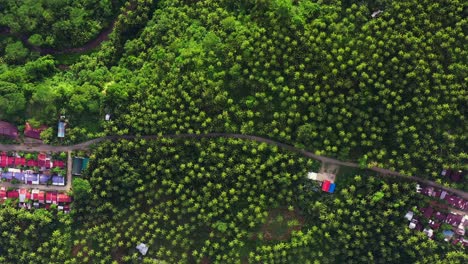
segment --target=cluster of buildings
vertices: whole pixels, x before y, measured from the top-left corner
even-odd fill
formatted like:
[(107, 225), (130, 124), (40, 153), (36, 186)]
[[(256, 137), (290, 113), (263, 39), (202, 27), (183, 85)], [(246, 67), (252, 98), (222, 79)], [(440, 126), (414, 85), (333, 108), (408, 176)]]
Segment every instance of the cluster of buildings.
[(70, 205), (72, 201), (72, 197), (64, 193), (59, 193), (55, 191), (48, 192), (37, 190), (20, 189), (8, 190), (1, 188), (0, 191), (0, 204), (4, 203), (7, 199), (8, 200), (18, 201), (18, 207), (23, 208), (29, 209), (34, 208), (42, 208), (49, 209), (52, 204), (57, 205), (58, 210), (68, 213), (70, 210)]
[[(24, 137), (30, 141), (40, 142), (41, 138), (40, 136), (42, 132), (48, 128), (47, 126), (43, 125), (36, 127), (32, 127), (30, 123), (26, 121), (23, 133)], [(14, 125), (10, 123), (4, 121), (0, 121), (0, 136), (4, 136), (13, 140), (19, 140), (19, 133), (18, 128)], [(65, 121), (63, 116), (58, 122), (57, 129), (57, 138), (65, 138), (65, 131), (67, 123)]]
[(60, 160), (52, 160), (50, 157), (43, 153), (38, 155), (37, 159), (28, 159), (16, 155), (14, 156), (8, 156), (4, 151), (0, 155), (0, 166), (3, 170), (0, 174), (2, 180), (7, 181), (17, 180), (22, 183), (35, 185), (38, 184), (44, 184), (51, 183), (52, 185), (63, 186), (65, 185), (65, 178), (60, 175), (52, 175), (51, 169), (57, 168), (64, 169), (65, 167), (65, 162)]
[[(405, 217), (409, 222), (409, 228), (415, 230), (423, 232), (432, 240), (437, 232), (442, 232), (442, 233), (446, 242), (451, 241), (453, 245), (460, 244), (464, 246), (468, 246), (468, 238), (465, 236), (468, 225), (468, 215), (462, 212), (468, 210), (468, 201), (442, 190), (429, 186), (421, 187), (418, 183), (416, 187), (416, 192), (431, 197), (437, 198), (441, 201), (446, 201), (447, 204), (454, 208), (460, 209), (462, 211), (454, 210), (451, 211), (448, 209), (442, 212), (429, 206), (418, 209), (419, 212), (408, 211)], [(445, 230), (440, 230), (443, 224), (450, 225), (452, 228), (445, 228)], [(438, 207), (444, 207), (448, 208), (448, 206), (440, 203)], [(431, 204), (438, 204), (436, 202)]]
[(438, 198), (445, 201), (451, 206), (458, 209), (465, 211), (468, 210), (468, 201), (456, 195), (452, 194), (450, 194), (447, 192), (430, 186), (422, 187), (418, 184), (416, 188), (417, 192), (430, 197)]
[[(448, 224), (452, 226), (452, 229), (443, 230), (443, 234), (445, 238), (445, 241), (450, 241), (451, 239), (453, 244), (461, 244), (464, 246), (468, 246), (468, 238), (465, 237), (465, 229), (468, 225), (468, 216), (451, 213), (446, 214), (438, 211), (430, 207), (424, 207), (419, 210), (421, 214), (420, 216), (416, 216), (415, 212), (409, 210), (405, 216), (405, 217), (409, 222), (409, 228), (415, 230), (424, 232), (430, 239), (434, 238), (436, 232), (438, 232), (442, 224)], [(422, 217), (427, 220), (427, 226), (424, 226)]]
[(330, 173), (320, 172), (318, 173), (314, 172), (310, 172), (307, 174), (307, 178), (314, 181), (321, 182), (321, 187), (322, 191), (330, 193), (334, 193), (336, 185), (334, 182), (336, 177), (336, 175)]

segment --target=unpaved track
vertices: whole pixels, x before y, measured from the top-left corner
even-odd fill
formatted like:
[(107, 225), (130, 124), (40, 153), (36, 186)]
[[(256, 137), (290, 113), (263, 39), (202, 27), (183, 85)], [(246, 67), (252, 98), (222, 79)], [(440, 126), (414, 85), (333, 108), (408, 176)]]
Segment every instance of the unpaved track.
[[(103, 141), (110, 140), (126, 139), (130, 140), (137, 139), (142, 139), (157, 140), (162, 138), (185, 139), (218, 138), (229, 138), (249, 140), (276, 146), (302, 155), (322, 162), (323, 163), (359, 168), (357, 163), (341, 161), (333, 158), (319, 155), (313, 153), (287, 144), (258, 136), (229, 133), (209, 133), (205, 134), (175, 134), (158, 136), (158, 135), (135, 136), (135, 135), (112, 136), (108, 136), (95, 139), (80, 143), (75, 145), (65, 146), (38, 145), (34, 146), (20, 145), (10, 145), (0, 144), (0, 151), (30, 151), (63, 152), (69, 152), (77, 150), (88, 150), (92, 145), (97, 144)], [(395, 177), (412, 180), (426, 185), (435, 187), (455, 194), (463, 198), (468, 200), (468, 193), (461, 190), (448, 187), (439, 184), (419, 177), (403, 175), (401, 173), (381, 168), (373, 167), (368, 169), (387, 177)], [(55, 189), (60, 190), (69, 190), (70, 187), (68, 183), (71, 183), (71, 173), (70, 173), (67, 186), (62, 187), (54, 186)], [(70, 161), (68, 167), (72, 167)], [(72, 158), (69, 155), (69, 160)]]

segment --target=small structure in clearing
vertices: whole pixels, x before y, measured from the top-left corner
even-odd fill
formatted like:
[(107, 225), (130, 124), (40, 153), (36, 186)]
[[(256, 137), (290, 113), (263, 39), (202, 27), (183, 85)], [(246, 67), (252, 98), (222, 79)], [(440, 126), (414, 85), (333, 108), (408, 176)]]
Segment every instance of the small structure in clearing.
[(146, 255), (148, 250), (148, 246), (146, 244), (142, 243), (141, 243), (135, 247), (137, 248), (135, 249), (138, 249), (142, 255)]
[[(335, 183), (336, 175), (337, 168), (333, 167), (324, 168), (324, 166), (323, 165), (321, 171), (317, 173), (315, 172), (308, 172), (307, 177), (308, 179), (322, 183), (321, 187), (322, 191), (330, 193), (335, 193), (334, 192), (336, 185)], [(328, 170), (332, 169), (334, 173), (332, 173)]]
[(83, 170), (85, 170), (87, 167), (89, 160), (89, 158), (78, 157), (74, 157), (73, 159), (72, 172), (73, 175), (81, 175)]

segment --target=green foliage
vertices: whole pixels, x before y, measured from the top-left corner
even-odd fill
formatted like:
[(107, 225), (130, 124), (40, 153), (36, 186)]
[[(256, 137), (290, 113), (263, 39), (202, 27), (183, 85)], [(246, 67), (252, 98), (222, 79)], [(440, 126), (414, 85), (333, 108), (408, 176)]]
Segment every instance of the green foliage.
[[(138, 241), (144, 241), (150, 248), (147, 257), (160, 259), (169, 263), (188, 262), (199, 262), (207, 258), (217, 263), (235, 263), (243, 260), (266, 263), (274, 262), (303, 263), (308, 259), (315, 259), (321, 263), (370, 262), (377, 260), (387, 263), (425, 261), (438, 262), (451, 252), (461, 253), (460, 249), (429, 240), (422, 232), (411, 232), (403, 216), (407, 210), (417, 204), (417, 194), (409, 182), (398, 182), (371, 177), (355, 176), (348, 187), (344, 186), (333, 195), (313, 191), (307, 187), (305, 176), (311, 164), (303, 158), (291, 153), (279, 153), (271, 147), (263, 147), (253, 142), (227, 139), (207, 140), (172, 140), (150, 141), (142, 140), (109, 142), (97, 147), (90, 165), (91, 174), (89, 178), (93, 195), (86, 205), (80, 206), (77, 220), (84, 224), (76, 233), (77, 238), (75, 246), (82, 252), (73, 259), (78, 262), (89, 261), (99, 262), (109, 256), (109, 261), (120, 259), (130, 260), (135, 252), (134, 248)], [(108, 248), (108, 243), (119, 245), (118, 249)], [(90, 208), (96, 208), (93, 214), (89, 213)], [(100, 254), (89, 255), (90, 250)], [(85, 246), (89, 244), (95, 245), (92, 249)], [(379, 196), (379, 202), (375, 202), (375, 196)]]
[(0, 232), (2, 236), (0, 243), (1, 252), (0, 259), (2, 263), (44, 263), (46, 262), (61, 263), (65, 260), (68, 253), (67, 248), (70, 244), (69, 226), (72, 224), (66, 216), (54, 214), (53, 211), (47, 211), (42, 209), (29, 211), (27, 210), (20, 210), (9, 205), (4, 205), (0, 210), (0, 217), (2, 221), (0, 225)]
[(20, 89), (13, 83), (8, 82), (0, 81), (0, 119), (15, 120), (19, 116), (23, 115), (26, 105), (26, 101), (24, 96)]
[(79, 201), (87, 199), (88, 198), (86, 197), (90, 195), (92, 189), (90, 184), (88, 180), (82, 178), (74, 177), (72, 182), (73, 194), (74, 198)]
[(88, 0), (66, 1), (46, 0), (42, 1), (28, 0), (18, 2), (13, 0), (6, 0), (2, 2), (2, 9), (0, 9), (0, 25), (4, 25), (9, 27), (13, 33), (17, 33), (30, 35), (29, 42), (34, 45), (39, 46), (59, 47), (59, 48), (82, 45), (94, 38), (102, 29), (109, 25), (109, 20), (112, 19), (113, 13), (119, 9), (123, 1), (97, 0)]
[(228, 225), (226, 223), (219, 221), (215, 223), (214, 222), (214, 227), (219, 231), (222, 233), (226, 232), (227, 228), (228, 230)]
[[(372, 201), (375, 202), (377, 202), (381, 200), (382, 200), (382, 199), (385, 195), (384, 193), (379, 191), (380, 192), (376, 192), (372, 197)], [(397, 205), (396, 207), (398, 207)]]
[[(0, 12), (0, 25), (7, 25), (13, 34), (0, 35), (0, 118), (19, 122), (31, 118), (52, 126), (44, 135), (50, 142), (54, 138), (57, 115), (65, 113), (69, 122), (65, 144), (96, 136), (101, 129), (103, 113), (111, 113), (113, 118), (106, 125), (107, 134), (161, 134), (227, 132), (259, 135), (342, 159), (358, 160), (362, 168), (370, 166), (385, 167), (442, 181), (438, 173), (442, 167), (460, 167), (466, 159), (466, 78), (468, 74), (466, 42), (466, 4), (462, 1), (405, 0), (401, 1), (266, 1), (191, 1), (173, 0), (128, 2), (103, 47), (83, 56), (57, 55), (61, 62), (77, 62), (64, 72), (56, 71), (57, 61), (49, 56), (39, 58), (38, 47), (29, 50), (20, 39), (33, 45), (57, 49), (82, 46), (106, 28), (123, 1), (36, 1), (6, 1)], [(97, 148), (87, 178), (72, 184), (76, 200), (73, 216), (79, 225), (73, 232), (69, 229), (71, 220), (61, 216), (28, 227), (40, 237), (25, 232), (24, 225), (31, 216), (21, 210), (13, 212), (7, 201), (2, 209), (9, 213), (2, 230), (0, 262), (11, 263), (136, 263), (140, 261), (135, 246), (140, 240), (150, 245), (149, 257), (170, 263), (239, 263), (306, 263), (312, 260), (321, 263), (441, 263), (445, 260), (463, 263), (467, 255), (461, 249), (429, 240), (422, 234), (408, 231), (402, 215), (419, 201), (410, 183), (389, 181), (345, 171), (347, 177), (337, 178), (340, 188), (333, 196), (313, 191), (314, 184), (305, 180), (305, 174), (319, 164), (265, 145), (234, 140), (219, 139), (198, 141), (166, 140), (148, 143), (144, 140), (109, 142)], [(288, 207), (304, 216), (304, 225), (298, 220), (283, 218), (280, 229), (294, 228), (289, 239), (270, 241), (262, 230), (272, 209)], [(378, 18), (370, 17), (374, 10), (384, 10)], [(11, 241), (21, 241), (16, 249)]]
[(4, 56), (6, 61), (10, 63), (16, 64), (23, 63), (26, 59), (29, 54), (29, 50), (19, 41), (17, 41), (6, 45), (5, 49), (5, 53)]

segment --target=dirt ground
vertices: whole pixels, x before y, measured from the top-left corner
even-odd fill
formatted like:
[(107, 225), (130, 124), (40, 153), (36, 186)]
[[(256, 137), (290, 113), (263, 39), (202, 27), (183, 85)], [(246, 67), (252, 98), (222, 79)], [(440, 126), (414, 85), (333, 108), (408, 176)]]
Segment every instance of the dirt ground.
[[(296, 230), (297, 231), (301, 229), (304, 224), (304, 219), (297, 210), (291, 211), (285, 208), (275, 209), (269, 212), (269, 214), (266, 223), (262, 225), (261, 230), (264, 240), (269, 241), (282, 241), (290, 239), (292, 231)], [(288, 222), (295, 223), (288, 225)], [(280, 217), (281, 221), (278, 221)]]

